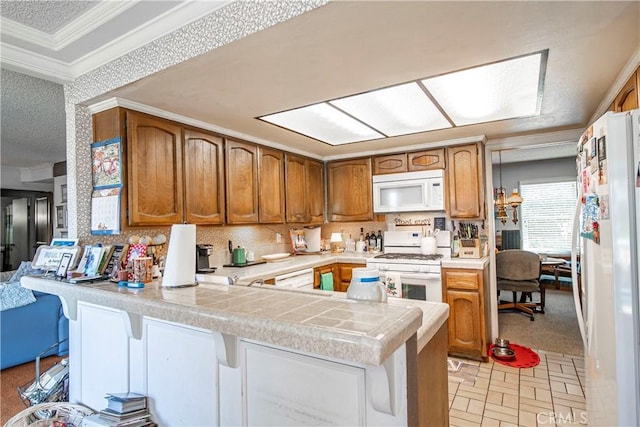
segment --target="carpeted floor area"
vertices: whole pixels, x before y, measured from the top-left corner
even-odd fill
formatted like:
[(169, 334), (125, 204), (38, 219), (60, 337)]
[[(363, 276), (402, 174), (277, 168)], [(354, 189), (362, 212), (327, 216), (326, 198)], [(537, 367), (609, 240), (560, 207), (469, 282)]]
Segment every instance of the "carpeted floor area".
[[(18, 394), (17, 387), (32, 383), (35, 378), (35, 362), (30, 362), (0, 371), (0, 425), (4, 425), (10, 418), (27, 407), (23, 402)], [(44, 372), (64, 357), (52, 356), (41, 360), (41, 372)]]
[(579, 330), (572, 293), (562, 290), (546, 289), (546, 306), (544, 314), (540, 313), (535, 313), (535, 321), (530, 321), (527, 317), (517, 313), (502, 312), (498, 314), (499, 326), (499, 336), (512, 342), (529, 347), (536, 350), (542, 350), (570, 355), (580, 356), (584, 354), (583, 345)]

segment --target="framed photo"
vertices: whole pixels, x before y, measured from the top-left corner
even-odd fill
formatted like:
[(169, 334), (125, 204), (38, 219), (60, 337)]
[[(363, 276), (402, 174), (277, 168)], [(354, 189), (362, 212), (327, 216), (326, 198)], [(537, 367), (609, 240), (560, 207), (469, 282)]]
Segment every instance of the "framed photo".
[(67, 203), (67, 184), (63, 184), (60, 186), (61, 194), (61, 203)]
[(66, 218), (65, 206), (58, 205), (60, 206), (56, 206), (56, 228), (66, 228)]
[[(76, 246), (78, 243), (79, 239), (70, 239), (66, 237), (61, 237), (63, 238), (53, 238), (51, 241), (50, 246)], [(69, 233), (64, 233), (67, 234)]]
[(67, 272), (71, 264), (71, 263), (73, 256), (71, 253), (63, 253), (55, 273), (55, 276), (62, 278), (66, 278)]

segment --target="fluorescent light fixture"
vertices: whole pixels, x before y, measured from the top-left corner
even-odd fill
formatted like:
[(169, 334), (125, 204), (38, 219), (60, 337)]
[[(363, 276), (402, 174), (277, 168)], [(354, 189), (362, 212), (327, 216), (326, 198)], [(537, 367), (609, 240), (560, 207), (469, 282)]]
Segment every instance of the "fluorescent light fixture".
[(332, 145), (338, 145), (353, 142), (383, 138), (385, 136), (326, 103), (320, 103), (261, 117), (261, 119), (294, 131), (328, 143)]
[(454, 127), (536, 115), (540, 113), (543, 86), (548, 50), (438, 76), (413, 81), (260, 117), (260, 119), (332, 145), (336, 145), (410, 134)]
[(539, 110), (539, 93), (541, 74), (542, 53), (535, 54), (473, 68), (422, 80), (424, 85), (457, 126), (535, 115)]
[(396, 136), (445, 128), (451, 127), (450, 123), (427, 96), (417, 83), (413, 82), (334, 100), (329, 102), (350, 115), (357, 118), (361, 121), (370, 125), (387, 136)]

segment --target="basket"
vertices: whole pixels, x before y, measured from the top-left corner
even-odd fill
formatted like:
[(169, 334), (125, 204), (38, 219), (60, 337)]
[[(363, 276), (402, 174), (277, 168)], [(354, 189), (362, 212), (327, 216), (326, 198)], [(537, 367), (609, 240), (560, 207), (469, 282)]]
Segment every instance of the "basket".
[(93, 410), (83, 405), (64, 402), (45, 402), (27, 408), (15, 415), (7, 421), (4, 427), (80, 427), (83, 417), (96, 413)]

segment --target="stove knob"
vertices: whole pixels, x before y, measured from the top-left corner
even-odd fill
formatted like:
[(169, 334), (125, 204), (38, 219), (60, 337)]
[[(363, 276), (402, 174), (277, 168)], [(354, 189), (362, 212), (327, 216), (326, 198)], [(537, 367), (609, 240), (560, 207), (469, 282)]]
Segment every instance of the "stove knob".
[(377, 268), (381, 271), (387, 271), (389, 270), (389, 266), (379, 266), (379, 268)]
[(419, 268), (421, 267), (417, 266), (413, 268), (413, 272), (419, 273), (421, 269)]

